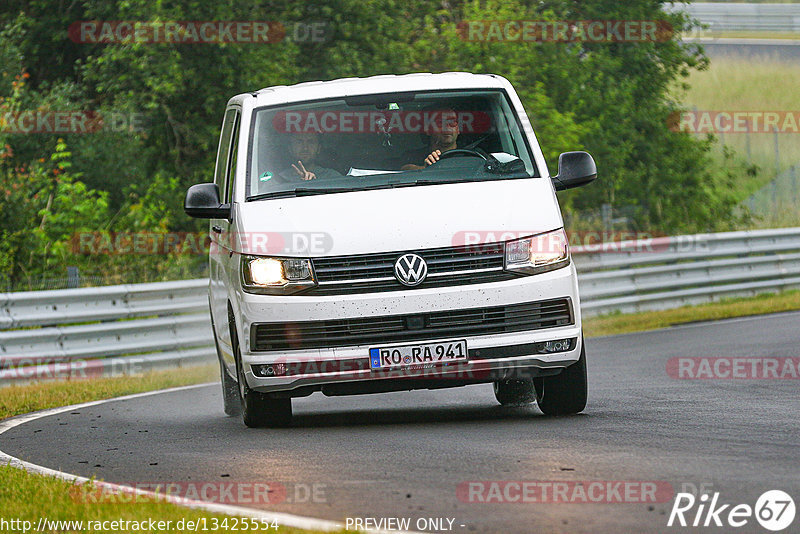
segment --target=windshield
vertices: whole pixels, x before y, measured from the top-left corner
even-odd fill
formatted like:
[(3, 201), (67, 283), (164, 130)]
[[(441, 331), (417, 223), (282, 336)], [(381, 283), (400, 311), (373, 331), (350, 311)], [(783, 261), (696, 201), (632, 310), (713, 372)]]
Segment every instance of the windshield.
[(252, 123), (247, 188), (247, 200), (349, 191), (446, 183), (536, 177), (538, 173), (515, 113), (510, 106), (504, 92), (497, 90), (466, 91), (462, 90), (359, 96), (325, 100), (286, 106), (257, 109)]

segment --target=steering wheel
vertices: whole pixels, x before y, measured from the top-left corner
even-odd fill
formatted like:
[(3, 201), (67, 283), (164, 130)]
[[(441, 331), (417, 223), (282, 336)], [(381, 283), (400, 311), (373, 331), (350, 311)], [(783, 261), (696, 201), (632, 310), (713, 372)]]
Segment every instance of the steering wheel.
[(442, 153), (439, 157), (439, 161), (449, 158), (463, 156), (475, 157), (479, 157), (484, 160), (488, 160), (488, 157), (483, 153), (477, 150), (469, 149), (453, 149)]

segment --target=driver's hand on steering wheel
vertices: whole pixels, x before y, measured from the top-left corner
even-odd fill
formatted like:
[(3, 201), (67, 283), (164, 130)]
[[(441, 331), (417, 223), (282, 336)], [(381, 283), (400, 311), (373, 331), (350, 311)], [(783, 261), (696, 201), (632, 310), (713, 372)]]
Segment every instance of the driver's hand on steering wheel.
[(442, 153), (441, 151), (437, 149), (427, 156), (424, 161), (427, 166), (429, 166), (439, 161), (440, 157)]

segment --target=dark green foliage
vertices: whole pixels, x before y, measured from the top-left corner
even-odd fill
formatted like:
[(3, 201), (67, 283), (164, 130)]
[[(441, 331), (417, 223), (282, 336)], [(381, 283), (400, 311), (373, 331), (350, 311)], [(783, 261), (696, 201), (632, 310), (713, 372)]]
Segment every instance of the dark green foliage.
[[(682, 16), (665, 14), (658, 1), (639, 0), (631, 2), (549, 0), (535, 3), (522, 0), (381, 0), (201, 2), (197, 0), (154, 2), (148, 0), (59, 2), (8, 0), (0, 8), (0, 110), (92, 110), (104, 116), (136, 117), (138, 128), (118, 128), (93, 134), (23, 135), (1, 132), (3, 187), (0, 196), (3, 218), (0, 228), (0, 284), (4, 275), (13, 283), (38, 277), (63, 276), (64, 265), (77, 265), (90, 274), (114, 274), (132, 279), (180, 276), (202, 265), (201, 259), (175, 254), (166, 259), (143, 256), (118, 259), (71, 255), (65, 240), (76, 231), (196, 231), (203, 227), (181, 214), (183, 189), (192, 183), (211, 180), (217, 139), (225, 101), (234, 94), (274, 85), (340, 77), (459, 70), (502, 74), (515, 84), (533, 124), (553, 174), (560, 151), (584, 149), (593, 153), (601, 175), (596, 184), (561, 196), (566, 214), (597, 209), (603, 202), (627, 211), (636, 229), (664, 234), (726, 229), (736, 222), (727, 172), (710, 164), (708, 142), (668, 130), (668, 118), (680, 107), (670, 96), (690, 69), (706, 67), (703, 53), (672, 38), (662, 42), (591, 43), (475, 42), (462, 39), (457, 24), (477, 20), (665, 20), (678, 32), (690, 24)], [(322, 42), (294, 42), (290, 39), (270, 44), (76, 43), (69, 39), (68, 26), (81, 20), (138, 21), (279, 21), (291, 35), (296, 23), (325, 22), (327, 38)], [(72, 164), (59, 175), (53, 173), (61, 163)]]

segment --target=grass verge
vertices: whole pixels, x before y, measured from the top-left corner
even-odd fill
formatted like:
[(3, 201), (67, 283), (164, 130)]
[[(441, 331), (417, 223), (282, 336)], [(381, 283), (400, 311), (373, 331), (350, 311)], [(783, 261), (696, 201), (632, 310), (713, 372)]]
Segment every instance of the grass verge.
[[(788, 175), (790, 167), (800, 165), (800, 146), (795, 123), (785, 121), (798, 112), (798, 101), (795, 88), (800, 84), (800, 67), (796, 62), (784, 61), (774, 56), (747, 58), (732, 56), (713, 58), (708, 69), (703, 71), (692, 71), (687, 80), (690, 87), (687, 91), (677, 90), (675, 95), (690, 110), (695, 109), (700, 112), (729, 112), (752, 111), (757, 112), (759, 132), (764, 132), (764, 119), (768, 113), (779, 112), (779, 133), (748, 133), (742, 124), (735, 130), (716, 134), (715, 149), (712, 153), (712, 165), (731, 173), (733, 179), (732, 190), (738, 200), (742, 203), (755, 193), (760, 200), (751, 205), (754, 216), (753, 227), (770, 228), (799, 225), (800, 217), (796, 208), (797, 201), (796, 184)], [(764, 188), (779, 174), (781, 184), (786, 184), (780, 195), (770, 195)], [(733, 158), (729, 160), (723, 155), (723, 147), (734, 152)]]
[[(30, 474), (25, 471), (8, 466), (0, 466), (0, 508), (3, 520), (16, 522), (7, 524), (2, 532), (35, 532), (43, 518), (51, 523), (42, 526), (41, 532), (73, 532), (77, 533), (100, 532), (229, 532), (236, 531), (289, 534), (300, 534), (309, 532), (281, 526), (261, 523), (252, 524), (250, 519), (231, 517), (182, 507), (161, 501), (142, 499), (132, 502), (133, 496), (104, 503), (110, 499), (92, 499), (92, 491), (81, 490), (66, 481)], [(148, 525), (151, 519), (162, 524)], [(56, 521), (71, 522), (58, 525)], [(115, 526), (111, 521), (120, 521)]]
[(800, 310), (800, 291), (794, 290), (780, 293), (766, 293), (751, 297), (723, 299), (717, 302), (683, 307), (661, 311), (643, 312), (631, 314), (611, 314), (585, 318), (583, 322), (584, 336), (591, 337), (628, 333), (664, 328), (681, 324), (702, 321), (707, 321), (795, 310)]
[(81, 380), (42, 382), (0, 388), (0, 420), (14, 416), (50, 408), (116, 397), (137, 393), (212, 381), (219, 379), (219, 367), (215, 364), (195, 366), (172, 370), (151, 372), (136, 376), (130, 376)]

